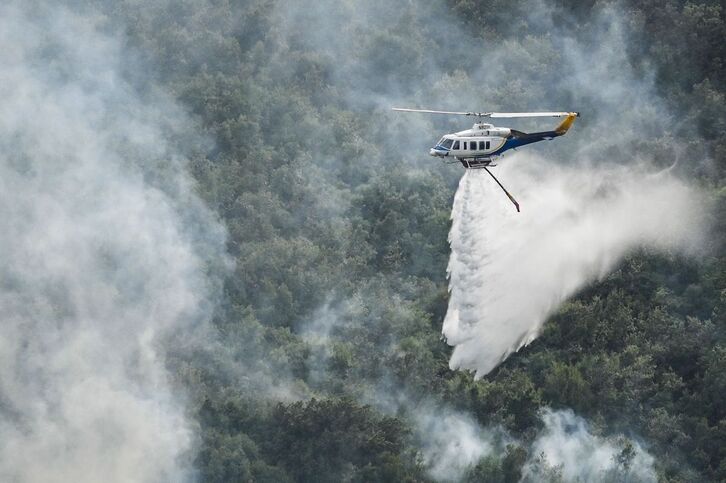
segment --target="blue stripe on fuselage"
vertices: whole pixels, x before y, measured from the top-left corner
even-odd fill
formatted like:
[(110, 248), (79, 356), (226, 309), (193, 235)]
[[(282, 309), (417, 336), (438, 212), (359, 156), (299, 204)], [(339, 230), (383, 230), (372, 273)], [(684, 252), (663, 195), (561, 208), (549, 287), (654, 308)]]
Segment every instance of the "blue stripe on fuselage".
[(516, 137), (512, 137), (506, 140), (503, 146), (490, 155), (499, 155), (508, 150), (553, 138), (559, 136), (560, 134), (553, 131), (549, 132), (545, 132), (528, 134), (520, 133), (524, 136)]
[(516, 148), (523, 145), (531, 143), (532, 141), (528, 143), (522, 142), (526, 140), (524, 140), (513, 138), (509, 138), (511, 139), (507, 139), (501, 148), (490, 154), (493, 155), (499, 155), (506, 151), (510, 149)]

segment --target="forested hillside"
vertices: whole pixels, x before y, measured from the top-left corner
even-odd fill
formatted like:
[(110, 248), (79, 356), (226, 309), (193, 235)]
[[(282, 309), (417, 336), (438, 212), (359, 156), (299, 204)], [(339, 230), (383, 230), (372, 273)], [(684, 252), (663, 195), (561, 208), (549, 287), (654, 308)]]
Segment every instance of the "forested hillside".
[[(128, 76), (157, 84), (182, 105), (203, 135), (198, 139), (174, 139), (186, 151), (196, 190), (226, 228), (229, 259), (206, 267), (222, 279), (212, 331), (204, 341), (172, 343), (168, 363), (177, 390), (188, 394), (188, 410), (200, 433), (194, 464), (200, 481), (503, 481), (568, 479), (566, 471), (541, 459), (535, 441), (545, 425), (542, 411), (572, 410), (597, 438), (625, 435), (614, 470), (599, 479), (636, 481), (634, 443), (650, 454), (659, 481), (726, 481), (726, 133), (726, 11), (719, 1), (479, 1), (403, 2), (242, 0), (114, 1), (88, 0), (74, 8), (98, 8), (136, 57), (125, 60)], [(508, 110), (573, 109), (583, 113), (569, 136), (540, 149), (553, 163), (576, 163), (586, 153), (590, 163), (626, 165), (637, 158), (655, 169), (669, 168), (702, 190), (709, 232), (696, 254), (670, 253), (644, 246), (631, 253), (605, 279), (589, 286), (556, 310), (539, 338), (478, 381), (470, 372), (449, 370), (450, 348), (440, 335), (448, 297), (446, 276), (451, 205), (462, 169), (438, 164), (426, 152), (441, 133), (466, 128), (446, 120), (391, 114), (394, 105), (440, 109)], [(490, 449), (461, 460), (466, 447), (447, 448), (447, 437), (461, 425), (491, 430)], [(621, 136), (627, 144), (616, 147), (612, 136)]]

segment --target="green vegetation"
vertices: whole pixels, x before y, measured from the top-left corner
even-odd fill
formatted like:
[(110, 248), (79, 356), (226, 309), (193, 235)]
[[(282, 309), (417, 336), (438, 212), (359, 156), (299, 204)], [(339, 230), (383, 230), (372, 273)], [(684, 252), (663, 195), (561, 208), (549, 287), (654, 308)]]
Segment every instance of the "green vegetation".
[[(407, 99), (426, 77), (427, 57), (445, 52), (432, 39), (439, 32), (431, 9), (401, 4), (392, 19), (360, 25), (347, 18), (349, 1), (327, 11), (297, 12), (296, 23), (329, 15), (318, 35), (325, 44), (329, 24), (357, 32), (356, 59), (335, 58), (316, 49), (294, 23), (280, 23), (281, 2), (262, 0), (152, 3), (142, 15), (132, 0), (110, 2), (104, 11), (127, 26), (128, 42), (158, 69), (150, 74), (186, 107), (215, 146), (193, 146), (190, 164), (200, 194), (226, 225), (235, 269), (225, 278), (223, 300), (214, 322), (220, 333), (219, 351), (175, 351), (169, 365), (191, 396), (193, 415), (201, 425), (202, 443), (196, 462), (202, 481), (421, 481), (430, 478), (420, 457), (420, 440), (400, 406), (390, 410), (366, 402), (392, 387), (414, 401), (434, 400), (471, 413), (482, 426), (500, 424), (523, 441), (533, 438), (541, 424), (537, 412), (543, 406), (572, 408), (606, 434), (622, 433), (644, 438), (664, 481), (726, 480), (726, 223), (726, 13), (721, 2), (625, 0), (616, 4), (628, 19), (629, 59), (635, 72), (654, 70), (657, 93), (682, 120), (670, 134), (685, 137), (695, 157), (684, 173), (695, 177), (716, 205), (708, 250), (698, 259), (642, 250), (631, 254), (614, 272), (561, 307), (547, 324), (541, 337), (482, 380), (448, 369), (449, 348), (438, 336), (446, 308), (449, 214), (459, 170), (443, 168), (424, 159), (431, 132), (409, 128), (368, 101), (374, 95)], [(544, 56), (557, 55), (544, 26), (525, 21), (528, 2), (450, 0), (444, 7), (464, 35), (481, 42), (482, 48), (517, 41)], [(501, 458), (486, 457), (466, 476), (473, 481), (518, 481), (527, 449), (511, 444)], [(525, 105), (562, 73), (549, 71), (547, 60), (528, 66), (530, 78), (486, 91), (505, 106), (507, 93), (520, 94)], [(587, 41), (591, 18), (603, 2), (559, 0), (552, 5), (572, 35)], [(442, 61), (444, 80), (431, 88), (443, 93), (456, 87), (462, 75), (451, 62)], [(306, 329), (330, 318), (336, 322), (306, 336)], [(397, 146), (403, 132), (407, 146)]]

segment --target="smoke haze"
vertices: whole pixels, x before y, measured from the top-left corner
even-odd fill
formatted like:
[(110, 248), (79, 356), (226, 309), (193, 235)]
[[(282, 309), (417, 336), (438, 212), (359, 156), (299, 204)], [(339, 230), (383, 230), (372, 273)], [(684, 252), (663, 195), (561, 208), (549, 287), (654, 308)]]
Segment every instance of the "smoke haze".
[[(672, 135), (679, 125), (655, 93), (653, 69), (646, 63), (633, 65), (627, 54), (637, 40), (628, 36), (636, 22), (611, 5), (595, 9), (589, 23), (576, 28), (559, 18), (562, 13), (540, 1), (529, 2), (521, 20), (542, 35), (510, 38), (481, 46), (456, 33), (462, 28), (441, 5), (432, 4), (413, 9), (391, 7), (387, 2), (304, 2), (280, 11), (280, 56), (291, 56), (296, 41), (337, 62), (330, 75), (334, 90), (353, 111), (401, 106), (469, 110), (580, 110), (583, 114), (566, 137), (524, 148), (522, 153), (506, 153), (495, 170), (525, 208), (519, 216), (486, 173), (467, 173), (462, 177), (452, 213), (449, 310), (442, 329), (449, 344), (456, 346), (449, 366), (476, 370), (479, 377), (491, 371), (502, 359), (536, 337), (545, 319), (563, 301), (594, 280), (604, 277), (628, 252), (642, 245), (678, 251), (694, 247), (702, 235), (703, 201), (677, 176), (702, 162), (696, 159), (683, 162), (683, 144)], [(449, 132), (467, 127), (462, 119), (410, 114), (381, 114), (389, 119), (365, 162), (379, 154), (392, 162), (409, 161), (408, 170), (426, 169), (425, 151), (442, 131)], [(390, 28), (390, 38), (363, 40), (364, 22), (373, 17)], [(421, 58), (406, 49), (406, 35), (430, 45), (431, 55)], [(517, 129), (544, 130), (544, 121), (518, 120)], [(651, 175), (680, 161), (671, 174)], [(418, 39), (424, 24), (429, 37)], [(432, 139), (422, 141), (423, 132), (432, 133)]]
[[(511, 29), (526, 21), (539, 36), (512, 35), (505, 41), (472, 39), (445, 2), (416, 2), (309, 0), (229, 7), (240, 15), (206, 17), (211, 1), (143, 2), (144, 14), (132, 20), (160, 37), (154, 68), (199, 74), (179, 90), (204, 107), (232, 99), (226, 111), (208, 108), (226, 122), (224, 140), (236, 147), (208, 164), (232, 164), (235, 170), (213, 171), (242, 178), (212, 188), (226, 211), (240, 269), (235, 311), (225, 322), (225, 344), (202, 339), (224, 272), (224, 230), (195, 195), (180, 146), (205, 143), (182, 110), (144, 78), (147, 67), (129, 54), (122, 29), (103, 15), (77, 13), (41, 2), (13, 2), (0, 8), (0, 66), (0, 291), (0, 481), (190, 481), (200, 426), (186, 415), (187, 401), (164, 367), (172, 336), (210, 353), (210, 379), (246, 380), (224, 388), (266, 402), (349, 396), (409, 422), (429, 477), (457, 481), (486, 457), (502, 458), (505, 441), (523, 445), (529, 451), (525, 477), (535, 481), (554, 471), (570, 482), (623, 470), (631, 479), (654, 480), (654, 459), (638, 443), (629, 469), (617, 468), (620, 441), (599, 436), (570, 410), (542, 412), (543, 431), (520, 443), (500, 427), (483, 427), (472, 414), (420, 393), (447, 391), (422, 378), (439, 373), (438, 330), (441, 319), (410, 300), (435, 298), (446, 264), (444, 215), (441, 258), (416, 260), (442, 273), (438, 283), (419, 272), (402, 277), (374, 265), (376, 247), (355, 231), (359, 191), (376, 176), (399, 178), (379, 189), (415, 191), (401, 202), (424, 205), (423, 179), (435, 184), (436, 203), (444, 206), (462, 171), (433, 162), (425, 153), (440, 134), (469, 127), (459, 119), (416, 117), (389, 113), (393, 105), (461, 110), (582, 110), (570, 135), (505, 158), (495, 172), (523, 205), (519, 215), (485, 172), (468, 172), (461, 179), (452, 211), (449, 307), (442, 331), (454, 348), (449, 367), (474, 370), (479, 378), (537, 335), (548, 315), (583, 286), (606, 275), (631, 250), (642, 245), (681, 252), (697, 245), (701, 230), (701, 200), (676, 172), (651, 174), (672, 163), (679, 149), (669, 129), (673, 121), (653, 91), (649, 66), (631, 67), (627, 56), (626, 17), (607, 7), (577, 31), (567, 30), (543, 1), (527, 2)], [(355, 298), (341, 314), (324, 301), (341, 271)], [(267, 427), (261, 424), (259, 446), (223, 447), (233, 458), (262, 461)], [(352, 253), (369, 265), (369, 275), (345, 272)], [(287, 330), (308, 307), (314, 321), (294, 335)], [(269, 24), (256, 25), (257, 9), (271, 10)], [(310, 232), (337, 230), (326, 245)], [(177, 21), (186, 35), (162, 28)], [(252, 87), (230, 93), (226, 82)], [(525, 120), (517, 129), (542, 128)]]
[(221, 253), (224, 232), (193, 194), (180, 157), (168, 147), (167, 137), (185, 132), (184, 115), (156, 91), (143, 99), (122, 76), (123, 43), (100, 32), (107, 27), (102, 16), (78, 15), (60, 6), (7, 1), (0, 9), (0, 95), (0, 274), (0, 313), (0, 479), (4, 481), (187, 481), (192, 476), (189, 455), (196, 439), (179, 398), (173, 396), (164, 364), (163, 336), (171, 330), (182, 331), (205, 320), (211, 280), (204, 275), (205, 251)]
[[(481, 378), (511, 354), (537, 337), (545, 320), (561, 303), (592, 282), (605, 277), (631, 251), (644, 245), (667, 251), (692, 251), (702, 238), (704, 201), (678, 176), (679, 168), (691, 169), (698, 161), (692, 159), (671, 171), (658, 171), (681, 159), (683, 145), (674, 140), (675, 121), (655, 92), (650, 65), (632, 65), (627, 52), (636, 40), (628, 37), (638, 19), (629, 18), (611, 5), (596, 9), (588, 24), (575, 27), (544, 2), (528, 2), (512, 25), (513, 31), (521, 21), (542, 35), (524, 37), (515, 33), (505, 41), (475, 42), (468, 38), (465, 29), (442, 4), (371, 2), (298, 2), (279, 11), (278, 55), (272, 63), (278, 76), (294, 69), (297, 44), (334, 63), (325, 93), (354, 112), (374, 110), (384, 120), (380, 131), (371, 125), (373, 144), (357, 141), (364, 151), (360, 163), (404, 163), (409, 171), (433, 169), (425, 153), (440, 134), (470, 127), (460, 118), (386, 113), (392, 106), (455, 110), (578, 110), (583, 113), (568, 136), (525, 148), (519, 153), (507, 153), (494, 171), (523, 206), (519, 214), (485, 172), (466, 172), (461, 179), (452, 210), (451, 257), (448, 265), (450, 298), (442, 330), (447, 342), (454, 346), (449, 368), (473, 370)], [(491, 441), (462, 414), (453, 415), (440, 406), (429, 412), (408, 401), (424, 416), (410, 419), (416, 428), (426, 428), (430, 445), (424, 451), (433, 478), (455, 480), (481, 456), (491, 453)], [(594, 462), (604, 453), (586, 444), (566, 462), (565, 480), (579, 478), (574, 461), (591, 454)], [(551, 129), (544, 121), (519, 120), (506, 125), (527, 131)], [(386, 38), (367, 38), (365, 23), (373, 20), (387, 30)], [(417, 56), (406, 47), (409, 37), (428, 46), (428, 56)], [(547, 427), (567, 427), (566, 417), (543, 416)], [(608, 464), (586, 464), (590, 475), (599, 475)], [(650, 459), (641, 478), (646, 482), (655, 478)], [(568, 451), (585, 442), (574, 435)], [(548, 453), (556, 466), (565, 460)], [(569, 434), (566, 429), (551, 430), (552, 434)], [(381, 406), (380, 398), (363, 399)], [(440, 176), (459, 176), (454, 169)]]
[(586, 422), (569, 410), (554, 411), (547, 408), (540, 412), (544, 427), (529, 449), (530, 457), (523, 469), (522, 481), (528, 482), (562, 480), (567, 482), (590, 481), (614, 481), (653, 482), (657, 481), (653, 457), (637, 443), (620, 436), (605, 438), (592, 434)]
[(503, 433), (495, 430), (485, 431), (468, 415), (445, 408), (426, 406), (415, 408), (413, 419), (422, 442), (422, 450), (424, 462), (428, 467), (429, 474), (437, 481), (459, 481), (471, 467), (475, 465), (483, 458), (492, 455), (496, 456), (502, 453), (501, 440), (507, 436)]
[[(517, 438), (500, 424), (483, 426), (472, 415), (436, 398), (426, 395), (417, 397), (409, 388), (396, 383), (396, 377), (389, 364), (381, 364), (375, 385), (367, 391), (365, 386), (356, 388), (357, 398), (384, 413), (408, 420), (427, 474), (436, 481), (460, 481), (475, 473), (477, 465), (488, 460), (499, 461), (506, 457), (508, 446), (522, 447), (528, 456), (523, 468), (523, 481), (546, 481), (556, 475), (564, 481), (616, 481), (623, 478), (637, 482), (656, 481), (655, 459), (643, 446), (621, 434), (616, 434), (605, 437), (594, 432), (585, 420), (569, 409), (557, 410), (544, 408), (539, 412), (542, 428), (529, 439)], [(298, 328), (298, 332), (309, 342), (312, 352), (309, 382), (313, 388), (323, 386), (329, 379), (336, 363), (336, 348), (359, 336), (361, 329), (357, 324), (377, 325), (377, 318), (364, 303), (370, 296), (359, 294), (354, 299), (334, 303), (330, 301), (315, 313), (310, 320)], [(386, 342), (392, 345), (391, 350), (396, 350), (397, 341), (393, 339)], [(631, 453), (622, 453), (626, 447), (631, 447)]]

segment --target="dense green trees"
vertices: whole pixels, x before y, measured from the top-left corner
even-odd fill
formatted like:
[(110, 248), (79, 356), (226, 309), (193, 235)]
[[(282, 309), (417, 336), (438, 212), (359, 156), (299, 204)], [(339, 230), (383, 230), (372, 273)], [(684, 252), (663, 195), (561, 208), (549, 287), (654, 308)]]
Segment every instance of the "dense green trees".
[[(201, 422), (207, 427), (204, 447), (196, 459), (204, 478), (213, 481), (284, 481), (290, 479), (301, 481), (339, 481), (343, 479), (351, 481), (403, 481), (420, 479), (422, 475), (415, 453), (407, 447), (409, 432), (399, 419), (380, 415), (367, 406), (362, 406), (346, 398), (319, 400), (267, 406), (261, 411), (253, 406), (256, 402), (245, 403), (243, 398), (231, 397), (224, 403), (205, 401), (200, 410)], [(247, 434), (253, 435), (259, 442), (255, 443)]]
[[(620, 2), (559, 0), (550, 6), (568, 33), (586, 40), (595, 11), (611, 5), (627, 19), (628, 55), (633, 68), (644, 76), (653, 68), (659, 94), (682, 120), (669, 135), (686, 139), (695, 157), (708, 162), (685, 164), (684, 174), (696, 177), (716, 205), (709, 249), (697, 260), (642, 250), (631, 255), (611, 274), (562, 306), (546, 325), (543, 336), (481, 381), (448, 369), (449, 347), (438, 337), (447, 299), (445, 275), (450, 208), (458, 172), (420, 163), (434, 121), (387, 117), (381, 106), (435, 93), (442, 103), (460, 101), (461, 94), (478, 103), (484, 94), (449, 53), (459, 37), (443, 34), (448, 21), (483, 46), (516, 45), (501, 71), (503, 86), (487, 86), (488, 99), (507, 98), (527, 109), (563, 74), (554, 69), (558, 55), (551, 24), (530, 19), (531, 2), (451, 0), (437, 6), (380, 3), (363, 13), (353, 1), (308, 6), (271, 0), (152, 2), (140, 14), (136, 1), (97, 2), (111, 18), (124, 24), (129, 45), (157, 69), (149, 74), (183, 104), (207, 136), (187, 149), (199, 194), (219, 215), (229, 232), (228, 250), (236, 265), (227, 277), (215, 324), (220, 336), (214, 352), (174, 353), (171, 362), (190, 395), (203, 439), (196, 463), (203, 481), (420, 481), (429, 478), (420, 459), (421, 444), (400, 408), (365, 405), (390, 387), (414, 400), (428, 398), (471, 413), (482, 425), (499, 424), (527, 442), (541, 426), (537, 411), (544, 406), (574, 408), (605, 434), (619, 432), (644, 437), (657, 460), (658, 473), (665, 481), (726, 480), (726, 337), (726, 262), (723, 249), (726, 238), (726, 63), (724, 8), (720, 2), (625, 0)], [(465, 475), (469, 481), (519, 481), (528, 449), (511, 444), (502, 455), (485, 457)], [(655, 142), (639, 146), (656, 157), (670, 149)], [(301, 27), (301, 22), (317, 23), (322, 14), (336, 20), (313, 29)], [(554, 482), (562, 475), (541, 463)], [(442, 76), (431, 77), (433, 57)]]

